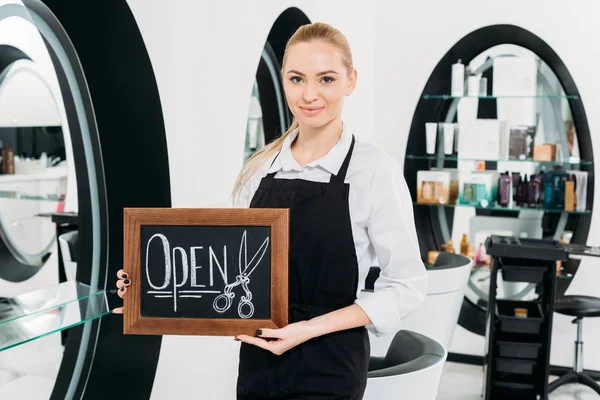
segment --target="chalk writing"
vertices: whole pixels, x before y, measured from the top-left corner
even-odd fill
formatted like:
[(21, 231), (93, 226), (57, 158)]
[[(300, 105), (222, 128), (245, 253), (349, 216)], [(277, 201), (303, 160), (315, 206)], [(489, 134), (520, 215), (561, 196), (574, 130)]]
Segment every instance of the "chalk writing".
[[(264, 241), (248, 263), (247, 250), (247, 231), (243, 231), (238, 256), (238, 266), (239, 272), (233, 283), (228, 283), (227, 244), (216, 250), (213, 246), (189, 246), (189, 253), (185, 248), (177, 246), (172, 248), (167, 236), (161, 233), (155, 233), (147, 241), (145, 255), (145, 275), (149, 288), (145, 293), (156, 299), (172, 299), (174, 312), (177, 312), (179, 299), (186, 298), (198, 299), (206, 295), (218, 294), (213, 301), (213, 309), (221, 314), (231, 307), (235, 295), (232, 289), (241, 284), (245, 294), (241, 296), (237, 311), (240, 318), (251, 318), (254, 313), (254, 306), (249, 286), (251, 273), (259, 266), (265, 255), (269, 244), (269, 236)], [(198, 271), (202, 267), (199, 262), (198, 252), (207, 251), (209, 263), (209, 279), (208, 286), (200, 283)], [(160, 263), (165, 267), (158, 270), (163, 272), (157, 277), (155, 269), (152, 275), (154, 282), (151, 278), (150, 267), (151, 259), (150, 255), (151, 247), (160, 246)], [(194, 290), (182, 290), (186, 286)], [(223, 292), (215, 288), (224, 287)], [(218, 279), (215, 283), (215, 271)], [(156, 254), (157, 249), (151, 253)], [(156, 261), (151, 262), (155, 265)]]
[[(240, 297), (240, 301), (238, 305), (238, 315), (242, 318), (250, 318), (254, 313), (254, 306), (252, 302), (252, 294), (248, 286), (250, 282), (250, 276), (255, 269), (260, 263), (263, 258), (268, 246), (269, 238), (266, 238), (249, 263), (247, 257), (247, 232), (244, 231), (240, 245), (239, 256), (239, 273), (234, 283), (225, 286), (224, 293), (218, 296), (214, 299), (213, 306), (216, 311), (221, 313), (227, 311), (231, 306), (235, 295), (232, 290), (240, 284), (246, 294)], [(244, 308), (248, 309), (245, 312)]]

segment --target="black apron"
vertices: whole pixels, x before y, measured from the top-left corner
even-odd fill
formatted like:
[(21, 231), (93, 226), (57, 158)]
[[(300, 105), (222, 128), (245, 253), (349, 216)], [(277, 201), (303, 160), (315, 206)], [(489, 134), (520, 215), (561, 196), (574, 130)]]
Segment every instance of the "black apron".
[[(275, 172), (263, 177), (250, 203), (250, 208), (290, 208), (289, 285), (289, 323), (310, 319), (353, 304), (356, 298), (359, 273), (349, 211), (349, 184), (344, 183), (355, 141), (353, 136), (351, 146), (337, 175), (332, 175), (329, 183), (314, 182), (301, 179), (274, 179)], [(361, 400), (366, 386), (370, 348), (368, 334), (363, 326), (314, 338), (278, 356), (253, 345), (241, 344), (237, 390), (237, 400), (260, 399), (330, 399)]]

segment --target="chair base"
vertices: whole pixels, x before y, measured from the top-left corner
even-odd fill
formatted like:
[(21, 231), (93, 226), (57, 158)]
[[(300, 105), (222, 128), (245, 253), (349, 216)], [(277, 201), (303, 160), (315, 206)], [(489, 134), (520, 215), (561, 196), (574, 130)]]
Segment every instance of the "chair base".
[(600, 385), (592, 378), (588, 374), (584, 372), (580, 372), (570, 371), (548, 385), (548, 393), (550, 393), (560, 386), (570, 383), (578, 383), (586, 385), (600, 395)]

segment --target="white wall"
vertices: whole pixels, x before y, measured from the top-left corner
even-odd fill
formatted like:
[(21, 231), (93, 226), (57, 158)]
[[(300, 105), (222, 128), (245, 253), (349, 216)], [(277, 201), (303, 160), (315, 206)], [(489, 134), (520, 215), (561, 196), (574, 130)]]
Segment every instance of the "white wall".
[[(600, 62), (600, 48), (591, 45), (592, 38), (599, 37), (600, 33), (597, 17), (600, 13), (600, 3), (594, 0), (583, 0), (567, 3), (560, 0), (534, 0), (523, 2), (517, 0), (497, 1), (464, 0), (411, 2), (409, 9), (403, 2), (378, 0), (376, 15), (376, 74), (375, 141), (400, 160), (404, 158), (407, 136), (415, 108), (428, 77), (441, 58), (456, 42), (469, 33), (484, 26), (496, 24), (514, 24), (529, 30), (549, 44), (564, 62), (579, 90), (586, 112), (595, 147), (595, 157), (600, 156), (600, 145), (598, 133), (600, 129), (600, 96), (600, 81), (593, 66)], [(555, 314), (551, 364), (571, 366), (575, 331), (570, 318)], [(600, 268), (596, 259), (585, 259), (567, 294), (599, 295)], [(588, 319), (584, 322), (585, 368), (600, 370), (600, 319)], [(483, 355), (484, 339), (458, 327), (450, 351)], [(600, 244), (600, 215), (597, 211), (593, 217), (588, 244)], [(598, 199), (600, 185), (596, 185), (594, 196)]]

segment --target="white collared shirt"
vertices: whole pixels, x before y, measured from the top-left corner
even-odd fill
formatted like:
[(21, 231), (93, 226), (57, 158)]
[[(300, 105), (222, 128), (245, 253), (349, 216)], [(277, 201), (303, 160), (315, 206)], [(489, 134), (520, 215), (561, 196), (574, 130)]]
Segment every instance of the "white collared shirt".
[[(376, 282), (373, 295), (354, 301), (365, 311), (372, 323), (366, 327), (376, 336), (399, 331), (402, 318), (416, 309), (425, 299), (427, 288), (427, 273), (421, 258), (414, 221), (412, 200), (399, 163), (381, 149), (356, 139), (345, 182), (350, 184), (349, 197), (350, 216), (359, 269), (359, 292), (364, 286), (364, 281), (371, 266), (379, 265), (381, 272)], [(352, 134), (345, 125), (339, 141), (325, 156), (301, 168), (292, 155), (291, 146), (298, 134), (298, 130), (291, 132), (284, 142), (279, 156), (273, 161), (274, 155), (254, 173), (242, 189), (234, 207), (249, 207), (250, 202), (263, 177), (268, 173), (276, 172), (275, 179), (301, 179), (319, 182), (329, 182), (331, 174), (337, 174), (351, 145)]]

